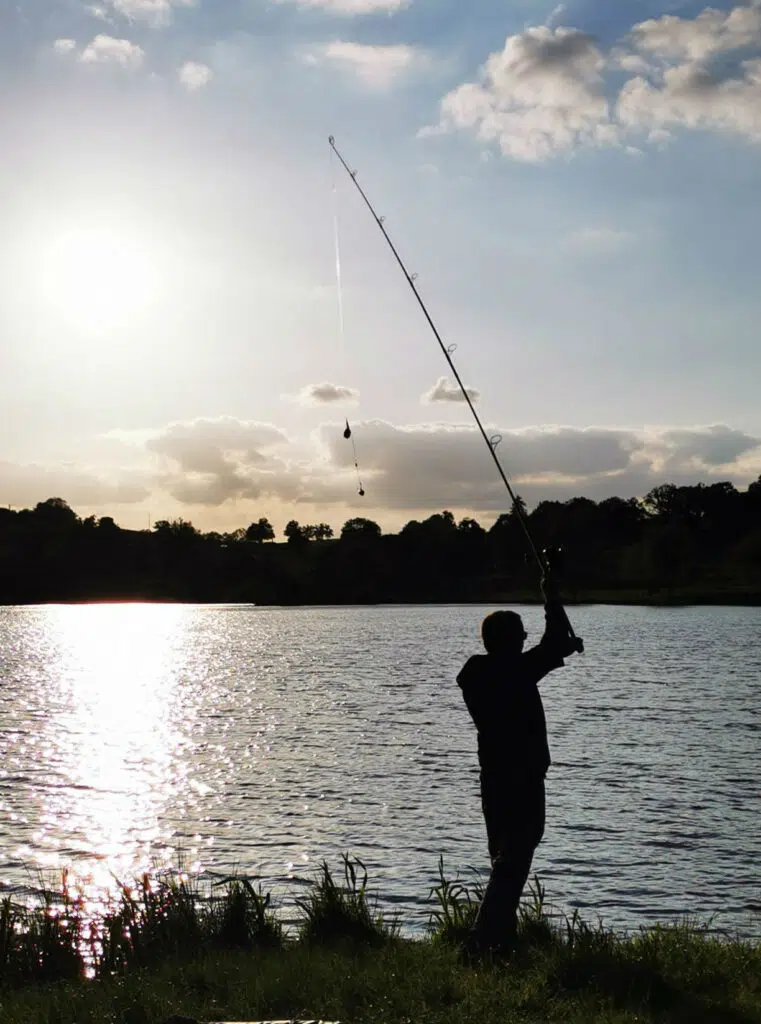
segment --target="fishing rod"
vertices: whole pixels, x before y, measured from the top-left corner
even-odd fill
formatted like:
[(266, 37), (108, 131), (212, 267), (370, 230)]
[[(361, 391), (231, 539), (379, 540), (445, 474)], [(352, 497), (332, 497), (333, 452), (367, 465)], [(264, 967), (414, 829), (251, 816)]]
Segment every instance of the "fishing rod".
[[(385, 226), (385, 217), (379, 216), (357, 178), (358, 171), (352, 171), (336, 145), (335, 138), (331, 135), (328, 141), (333, 152), (351, 179), (380, 230), (418, 303), (451, 370), (464, 399), (467, 404), (499, 474), (512, 502), (512, 507), (528, 543), (530, 551), (544, 579), (550, 579), (552, 569), (546, 553), (540, 550), (534, 538), (528, 521), (496, 451), (503, 439), (501, 435), (489, 436), (479, 416), (469, 392), (465, 386), (453, 360), (457, 345), (446, 346), (416, 286), (417, 275), (409, 272)], [(575, 633), (564, 608), (560, 605), (565, 626), (579, 653), (583, 652), (583, 642)]]

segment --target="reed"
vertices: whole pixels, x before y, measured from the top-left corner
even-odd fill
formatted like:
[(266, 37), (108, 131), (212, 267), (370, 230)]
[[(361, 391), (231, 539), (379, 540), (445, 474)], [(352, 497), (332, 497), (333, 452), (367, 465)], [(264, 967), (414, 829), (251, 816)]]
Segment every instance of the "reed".
[(367, 871), (361, 862), (344, 854), (338, 880), (325, 862), (300, 905), (296, 934), (286, 935), (275, 917), (269, 895), (237, 875), (205, 890), (185, 875), (138, 879), (133, 887), (122, 886), (118, 900), (99, 924), (88, 921), (87, 909), (64, 875), (60, 892), (44, 891), (39, 907), (26, 909), (6, 898), (0, 905), (0, 1020), (5, 1024), (159, 1024), (175, 1014), (202, 1020), (313, 1019), (409, 1024), (544, 1022), (551, 1024), (646, 1024), (663, 1021), (673, 1024), (761, 1024), (761, 945), (713, 933), (707, 926), (688, 921), (623, 934), (552, 910), (541, 882), (535, 878), (521, 909), (518, 946), (510, 962), (466, 961), (459, 954), (460, 942), (472, 922), (481, 894), (480, 886), (448, 878), (440, 859), (438, 884), (431, 892), (431, 920), (428, 937), (415, 941), (400, 936), (398, 919), (385, 920), (368, 891)]
[(335, 881), (327, 863), (323, 860), (318, 880), (312, 884), (310, 893), (297, 901), (302, 917), (298, 931), (299, 940), (309, 944), (331, 944), (348, 942), (372, 946), (381, 945), (397, 936), (399, 922), (395, 919), (387, 920), (375, 905), (371, 905), (367, 890), (367, 872), (363, 862), (344, 853), (342, 857), (344, 882), (343, 886)]

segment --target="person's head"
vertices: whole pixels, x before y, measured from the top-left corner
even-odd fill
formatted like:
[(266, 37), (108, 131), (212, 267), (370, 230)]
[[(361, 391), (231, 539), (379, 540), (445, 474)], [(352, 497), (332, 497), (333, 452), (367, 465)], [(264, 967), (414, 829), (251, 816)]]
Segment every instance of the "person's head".
[(511, 656), (521, 653), (527, 635), (521, 618), (517, 613), (510, 611), (497, 611), (487, 616), (482, 622), (481, 633), (484, 646), (488, 654), (499, 656)]

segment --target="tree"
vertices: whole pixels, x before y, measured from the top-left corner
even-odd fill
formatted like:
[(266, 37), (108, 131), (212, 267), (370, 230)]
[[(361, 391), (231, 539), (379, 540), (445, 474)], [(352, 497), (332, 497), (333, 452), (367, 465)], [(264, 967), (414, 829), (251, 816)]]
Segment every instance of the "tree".
[(679, 490), (674, 484), (664, 484), (652, 489), (645, 497), (641, 503), (649, 516), (667, 519), (676, 518), (680, 509)]
[(380, 526), (375, 522), (369, 519), (361, 517), (356, 517), (345, 522), (341, 531), (341, 539), (349, 539), (357, 537), (372, 538), (380, 537), (382, 532)]
[(70, 528), (80, 522), (79, 518), (70, 507), (66, 501), (60, 498), (50, 498), (37, 504), (32, 514), (37, 521), (54, 530)]
[(297, 520), (292, 520), (287, 523), (284, 532), (284, 536), (286, 537), (289, 544), (296, 545), (310, 539), (306, 532), (307, 527), (301, 527)]
[(171, 521), (163, 520), (159, 520), (154, 525), (154, 531), (158, 537), (185, 541), (197, 539), (201, 536), (190, 521), (186, 521), (180, 518)]
[(313, 529), (313, 539), (320, 541), (328, 540), (333, 538), (334, 532), (331, 526), (325, 523), (321, 523), (311, 529)]
[(253, 543), (260, 544), (266, 541), (274, 541), (276, 532), (267, 518), (260, 518), (258, 522), (250, 524), (245, 533), (245, 538), (248, 542)]

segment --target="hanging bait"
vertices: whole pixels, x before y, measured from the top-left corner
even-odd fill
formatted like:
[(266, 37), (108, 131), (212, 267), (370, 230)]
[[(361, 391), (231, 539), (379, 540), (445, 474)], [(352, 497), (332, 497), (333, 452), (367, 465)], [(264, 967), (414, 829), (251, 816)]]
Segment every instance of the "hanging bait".
[(361, 498), (365, 498), (365, 488), (362, 484), (362, 476), (360, 472), (360, 461), (356, 457), (356, 446), (354, 443), (354, 437), (351, 431), (348, 420), (346, 420), (346, 428), (343, 434), (347, 441), (351, 440), (351, 449), (354, 454), (354, 468), (356, 471), (356, 482), (359, 488), (357, 493)]
[[(527, 517), (523, 511), (497, 453), (502, 437), (498, 435), (489, 437), (476, 410), (471, 396), (464, 384), (453, 360), (453, 356), (456, 346), (446, 347), (416, 285), (417, 275), (409, 272), (385, 227), (385, 218), (378, 215), (358, 180), (356, 171), (352, 171), (337, 148), (334, 137), (329, 136), (329, 145), (353, 183), (380, 230), (417, 301), (446, 360), (487, 447), (501, 479), (506, 488), (512, 502), (512, 507), (525, 536), (530, 552), (543, 577), (549, 577), (552, 571), (551, 558), (537, 546), (531, 531)], [(563, 609), (564, 624), (571, 639), (575, 641), (577, 650), (581, 653), (584, 649), (583, 640), (577, 637), (567, 615)]]

